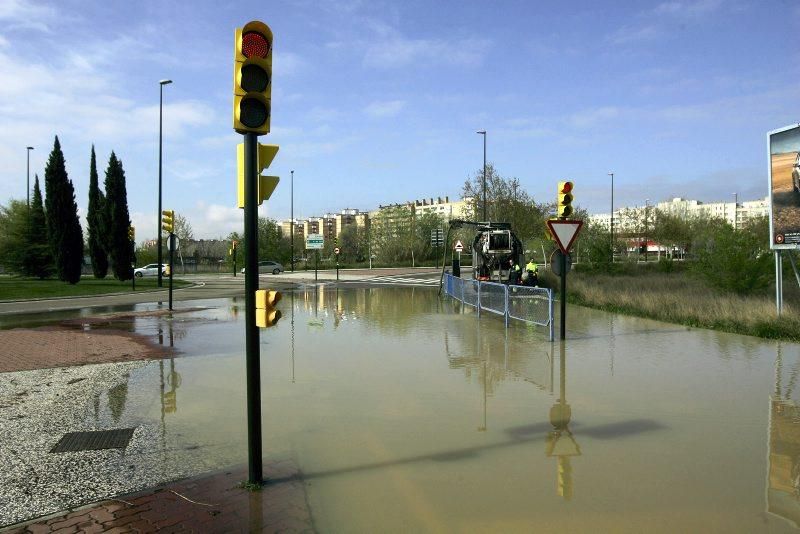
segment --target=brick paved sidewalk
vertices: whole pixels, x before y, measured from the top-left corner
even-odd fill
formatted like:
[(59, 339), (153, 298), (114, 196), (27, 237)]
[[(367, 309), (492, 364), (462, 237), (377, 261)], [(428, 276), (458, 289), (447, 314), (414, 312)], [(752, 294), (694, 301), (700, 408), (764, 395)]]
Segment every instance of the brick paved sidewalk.
[(193, 478), (163, 485), (149, 490), (83, 507), (71, 512), (12, 526), (4, 532), (11, 534), (33, 533), (114, 532), (200, 532), (204, 533), (229, 532), (315, 532), (312, 516), (308, 507), (302, 477), (293, 461), (288, 460), (264, 464), (264, 474), (267, 484), (259, 491), (250, 491), (240, 486), (247, 478), (247, 467)]

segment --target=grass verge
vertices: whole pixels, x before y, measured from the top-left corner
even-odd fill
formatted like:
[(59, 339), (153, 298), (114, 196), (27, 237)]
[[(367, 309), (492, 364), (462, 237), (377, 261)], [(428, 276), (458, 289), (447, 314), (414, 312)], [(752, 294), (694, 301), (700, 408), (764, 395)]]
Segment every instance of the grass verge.
[[(0, 278), (0, 301), (42, 298), (87, 296), (127, 292), (132, 291), (131, 281), (121, 282), (113, 278), (99, 279), (91, 277), (82, 277), (79, 283), (73, 285), (57, 280), (50, 279), (42, 280), (31, 278), (4, 276)], [(136, 280), (136, 291), (152, 290), (156, 289), (158, 279), (154, 278), (141, 278)], [(174, 279), (172, 285), (175, 289), (190, 285), (190, 282)], [(168, 280), (164, 280), (164, 289), (168, 289)]]
[[(700, 280), (682, 273), (650, 273), (636, 276), (624, 275), (612, 276), (600, 274), (570, 273), (568, 280), (568, 302), (588, 307), (622, 314), (640, 316), (667, 322), (773, 339), (800, 341), (800, 321), (797, 290), (788, 288), (789, 284), (784, 285), (784, 312), (779, 318), (776, 314), (774, 295), (768, 294), (745, 296), (722, 292), (709, 287)], [(559, 288), (557, 279), (548, 273), (550, 287)]]

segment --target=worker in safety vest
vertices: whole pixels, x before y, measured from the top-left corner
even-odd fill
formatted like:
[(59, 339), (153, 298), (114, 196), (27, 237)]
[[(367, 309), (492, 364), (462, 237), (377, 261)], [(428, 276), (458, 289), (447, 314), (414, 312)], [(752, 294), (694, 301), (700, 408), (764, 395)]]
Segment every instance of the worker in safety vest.
[(538, 285), (538, 266), (532, 257), (526, 265), (525, 269), (527, 276), (527, 284), (533, 286)]
[(512, 284), (518, 284), (521, 282), (521, 278), (522, 272), (520, 267), (518, 263), (513, 259), (510, 260), (509, 283)]

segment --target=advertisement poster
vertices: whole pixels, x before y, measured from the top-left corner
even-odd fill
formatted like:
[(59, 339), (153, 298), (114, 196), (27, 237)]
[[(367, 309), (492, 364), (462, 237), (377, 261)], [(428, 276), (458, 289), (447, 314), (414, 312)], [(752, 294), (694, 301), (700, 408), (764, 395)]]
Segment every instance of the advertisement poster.
[(794, 125), (768, 133), (769, 144), (770, 212), (770, 223), (771, 249), (787, 249), (800, 248), (800, 125)]

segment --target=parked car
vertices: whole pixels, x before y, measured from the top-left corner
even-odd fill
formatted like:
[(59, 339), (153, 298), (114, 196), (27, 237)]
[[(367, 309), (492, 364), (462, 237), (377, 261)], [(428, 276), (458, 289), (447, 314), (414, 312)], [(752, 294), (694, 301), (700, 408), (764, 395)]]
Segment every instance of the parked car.
[[(273, 261), (261, 261), (258, 263), (259, 269), (258, 268), (259, 273), (271, 273), (276, 275), (284, 271), (284, 267), (280, 263)], [(245, 273), (245, 268), (241, 269), (241, 273)]]
[[(158, 276), (158, 264), (154, 263), (153, 264), (149, 264), (139, 268), (134, 269), (134, 275), (139, 278), (146, 276)], [(166, 276), (166, 270), (167, 264), (162, 264), (162, 275)]]

